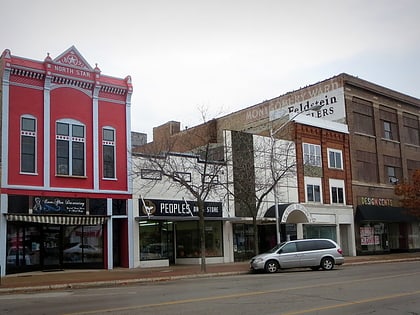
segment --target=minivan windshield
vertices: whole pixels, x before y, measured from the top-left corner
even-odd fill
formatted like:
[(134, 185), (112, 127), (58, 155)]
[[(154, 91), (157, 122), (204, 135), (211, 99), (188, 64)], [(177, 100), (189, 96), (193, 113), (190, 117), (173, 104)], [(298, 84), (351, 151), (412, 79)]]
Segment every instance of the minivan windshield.
[(277, 245), (273, 248), (268, 251), (268, 253), (273, 253), (275, 252), (283, 246), (286, 242), (283, 242)]

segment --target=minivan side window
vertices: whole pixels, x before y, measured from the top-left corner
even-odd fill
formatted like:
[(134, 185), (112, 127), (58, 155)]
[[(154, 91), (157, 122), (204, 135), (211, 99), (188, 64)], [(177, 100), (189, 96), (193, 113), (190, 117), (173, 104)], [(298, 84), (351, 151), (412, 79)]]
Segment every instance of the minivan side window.
[(316, 241), (302, 241), (304, 242), (299, 242), (297, 243), (297, 247), (298, 251), (307, 251), (314, 250), (318, 249), (316, 245)]
[(336, 246), (333, 243), (325, 240), (318, 240), (317, 243), (318, 243), (317, 245), (318, 249), (328, 249), (333, 248)]
[(297, 243), (289, 243), (282, 247), (282, 248), (279, 253), (290, 253), (295, 252), (297, 251), (296, 244)]
[(334, 248), (335, 246), (333, 243), (326, 240), (309, 240), (311, 241), (307, 241), (297, 242), (297, 247), (298, 251), (305, 251), (318, 250)]

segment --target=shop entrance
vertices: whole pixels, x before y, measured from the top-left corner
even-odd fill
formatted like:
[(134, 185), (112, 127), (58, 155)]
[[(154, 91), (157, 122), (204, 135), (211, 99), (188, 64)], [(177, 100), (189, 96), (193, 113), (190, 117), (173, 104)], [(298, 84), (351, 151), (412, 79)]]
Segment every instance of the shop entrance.
[(140, 221), (140, 258), (142, 261), (168, 259), (170, 264), (175, 264), (174, 249), (174, 223), (169, 221)]
[(41, 256), (42, 260), (42, 265), (44, 269), (50, 269), (61, 268), (62, 266), (61, 243), (62, 235), (60, 226), (50, 225), (43, 225), (42, 228), (42, 246), (41, 248), (42, 252)]

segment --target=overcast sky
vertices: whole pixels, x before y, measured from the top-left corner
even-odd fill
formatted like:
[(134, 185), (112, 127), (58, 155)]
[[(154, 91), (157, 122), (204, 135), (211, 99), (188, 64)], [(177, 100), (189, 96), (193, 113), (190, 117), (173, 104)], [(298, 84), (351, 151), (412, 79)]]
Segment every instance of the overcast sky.
[(247, 107), (328, 78), (344, 72), (420, 99), (420, 0), (356, 0), (352, 1), (322, 0), (189, 0), (76, 0), (70, 1), (48, 0), (0, 0), (0, 50), (9, 49), (13, 55), (44, 61), (48, 51), (53, 59), (74, 45), (93, 68), (97, 63), (103, 74), (123, 78), (131, 74), (134, 90), (132, 101), (132, 130), (146, 133), (152, 141), (152, 128), (171, 120), (180, 121), (182, 128), (202, 122), (202, 107), (208, 110), (205, 118), (209, 119)]

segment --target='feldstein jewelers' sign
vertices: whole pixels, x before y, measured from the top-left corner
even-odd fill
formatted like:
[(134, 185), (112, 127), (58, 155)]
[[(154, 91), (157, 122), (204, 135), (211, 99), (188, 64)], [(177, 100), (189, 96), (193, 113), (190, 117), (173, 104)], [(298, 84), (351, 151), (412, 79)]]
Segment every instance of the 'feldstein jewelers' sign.
[[(307, 99), (295, 103), (291, 103), (279, 109), (271, 110), (269, 113), (269, 120), (272, 121), (288, 115), (290, 120), (298, 115), (303, 114), (317, 118), (321, 118), (337, 122), (343, 122), (345, 117), (344, 107), (345, 109), (344, 100), (344, 92), (343, 87), (323, 93), (317, 94)], [(318, 107), (321, 106), (321, 109), (314, 111), (311, 110), (312, 107)]]
[(86, 214), (86, 199), (64, 198), (37, 197), (35, 196), (32, 209), (34, 214), (67, 214), (82, 215)]

